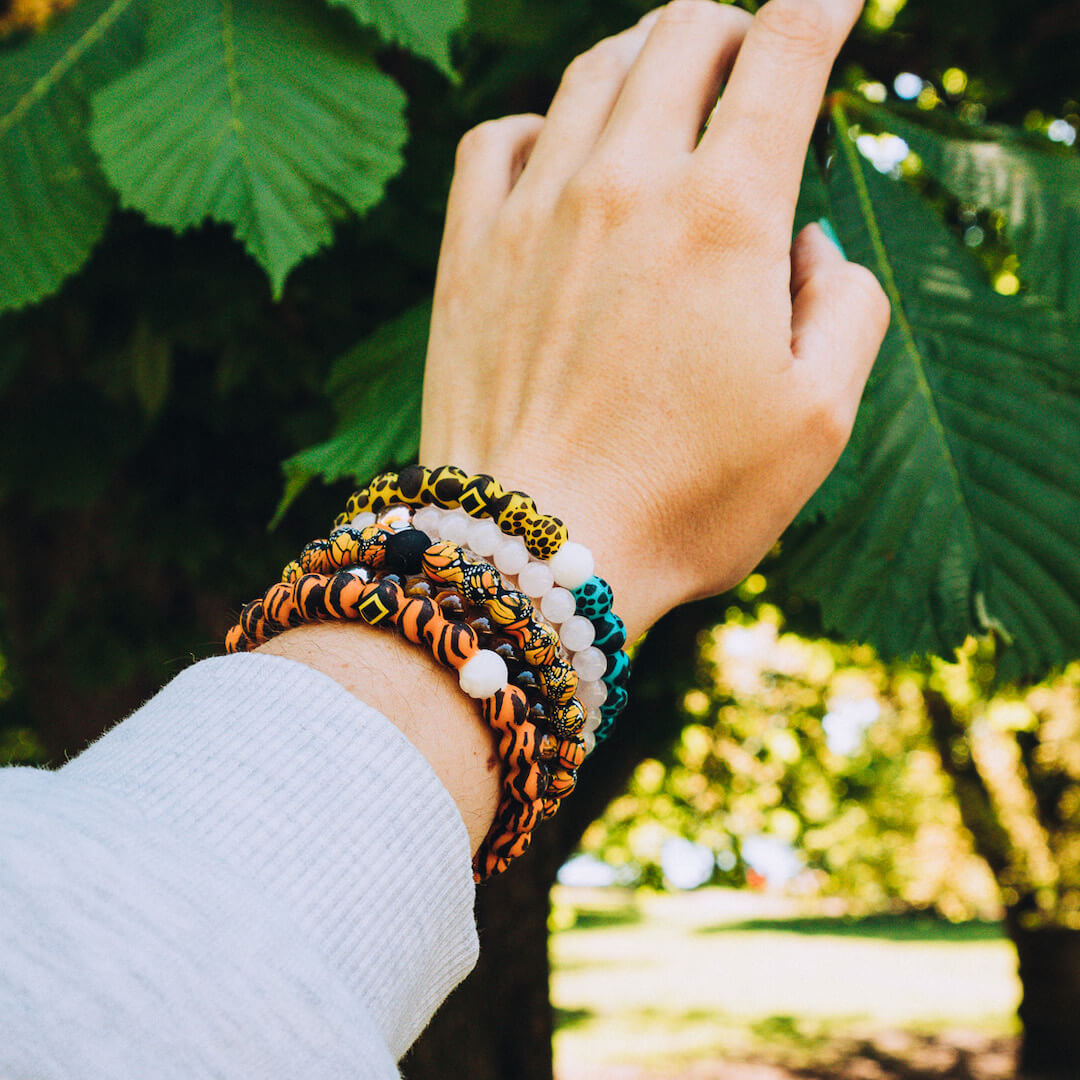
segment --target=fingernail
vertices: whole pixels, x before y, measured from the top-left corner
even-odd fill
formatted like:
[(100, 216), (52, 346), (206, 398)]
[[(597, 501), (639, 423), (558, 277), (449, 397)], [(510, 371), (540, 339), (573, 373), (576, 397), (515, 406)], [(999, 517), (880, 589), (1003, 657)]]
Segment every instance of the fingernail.
[(826, 217), (818, 219), (817, 224), (826, 236), (835, 246), (846, 259), (846, 253), (831, 223)]

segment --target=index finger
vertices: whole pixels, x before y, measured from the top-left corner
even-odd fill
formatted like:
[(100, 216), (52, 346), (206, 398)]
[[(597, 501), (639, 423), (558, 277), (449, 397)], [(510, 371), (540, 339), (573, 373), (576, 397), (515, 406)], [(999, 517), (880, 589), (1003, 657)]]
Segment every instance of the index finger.
[(737, 56), (731, 75), (695, 155), (729, 164), (733, 157), (738, 163), (740, 178), (764, 199), (778, 199), (794, 213), (804, 160), (835, 57), (861, 11), (863, 0), (768, 0), (755, 16)]

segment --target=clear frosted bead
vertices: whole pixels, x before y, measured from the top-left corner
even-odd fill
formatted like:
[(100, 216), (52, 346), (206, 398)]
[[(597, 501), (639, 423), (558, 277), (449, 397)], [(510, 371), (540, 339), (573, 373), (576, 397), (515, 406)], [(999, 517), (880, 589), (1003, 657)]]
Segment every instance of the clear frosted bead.
[(519, 574), (518, 583), (519, 589), (531, 598), (539, 598), (545, 595), (554, 585), (554, 580), (550, 570), (546, 564), (532, 561)]
[(566, 649), (572, 652), (578, 652), (592, 645), (595, 639), (595, 629), (593, 625), (587, 618), (577, 615), (573, 615), (562, 623), (559, 633), (562, 643)]
[(504, 538), (497, 525), (489, 519), (474, 519), (471, 524), (468, 539), (469, 546), (479, 555), (485, 558), (490, 557)]
[(374, 524), (376, 520), (376, 515), (371, 512), (362, 512), (354, 517), (350, 523), (353, 528), (362, 529)]
[(445, 515), (440, 526), (442, 539), (457, 544), (465, 544), (472, 520), (463, 511), (455, 510)]
[(583, 734), (584, 750), (586, 756), (590, 755), (595, 748), (596, 744), (596, 738), (594, 732), (587, 729)]
[(438, 508), (426, 505), (415, 512), (412, 519), (412, 527), (430, 536), (437, 530), (441, 519), (441, 514)]
[(606, 670), (607, 662), (607, 657), (602, 651), (594, 646), (590, 646), (585, 649), (575, 653), (572, 662), (574, 668), (581, 680), (592, 681), (602, 678)]
[(541, 613), (554, 624), (560, 624), (572, 617), (576, 609), (576, 602), (574, 597), (566, 588), (554, 587), (545, 594), (541, 602)]
[(392, 528), (396, 531), (402, 528), (411, 527), (411, 509), (403, 504), (392, 504), (376, 515), (376, 523)]
[(349, 568), (348, 573), (366, 583), (370, 581), (372, 577), (372, 573), (368, 568), (361, 566), (356, 566)]
[(589, 709), (586, 714), (586, 718), (583, 731), (591, 733), (596, 731), (602, 721), (602, 714), (599, 709)]
[(458, 674), (461, 689), (469, 696), (478, 699), (487, 698), (506, 687), (508, 680), (508, 671), (505, 661), (492, 650), (480, 650), (461, 667)]
[(549, 567), (557, 584), (567, 589), (575, 589), (581, 586), (594, 574), (594, 559), (590, 550), (582, 544), (568, 540), (548, 562)]
[(599, 709), (607, 699), (608, 691), (606, 684), (602, 680), (586, 681), (579, 682), (578, 690), (576, 696), (587, 710), (597, 710), (597, 715), (599, 719)]
[(519, 536), (502, 540), (495, 550), (493, 558), (496, 567), (505, 575), (514, 576), (520, 573), (529, 563), (529, 555), (523, 540)]

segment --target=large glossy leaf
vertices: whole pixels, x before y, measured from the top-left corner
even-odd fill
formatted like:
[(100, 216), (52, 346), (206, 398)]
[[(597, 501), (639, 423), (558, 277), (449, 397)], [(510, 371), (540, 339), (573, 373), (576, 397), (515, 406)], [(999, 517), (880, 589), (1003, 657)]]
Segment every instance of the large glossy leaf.
[(424, 302), (385, 324), (335, 361), (328, 382), (328, 392), (339, 418), (330, 439), (295, 455), (282, 464), (287, 484), (277, 514), (278, 518), (312, 479), (319, 478), (329, 483), (344, 479), (366, 480), (385, 465), (405, 463), (417, 455), (424, 364), (431, 314), (431, 304)]
[(850, 258), (869, 266), (880, 278), (893, 304), (893, 317), (840, 472), (826, 483), (844, 485), (840, 500), (823, 499), (827, 514), (808, 532), (796, 531), (788, 540), (787, 569), (798, 591), (818, 602), (829, 628), (871, 642), (887, 656), (951, 652), (967, 635), (998, 627), (1009, 642), (1000, 665), (1004, 678), (1030, 677), (1080, 655), (1080, 357), (1060, 315), (1031, 297), (1003, 297), (989, 287), (982, 270), (922, 199), (902, 183), (880, 175), (857, 153), (843, 105), (832, 109), (838, 138), (829, 183), (833, 219)]
[(400, 168), (406, 134), (403, 91), (379, 70), (333, 13), (309, 0), (192, 0), (182, 5), (160, 0), (154, 6), (148, 55), (136, 69), (95, 96), (91, 135), (105, 171), (126, 205), (142, 211), (151, 221), (180, 230), (211, 220), (228, 224), (267, 272), (277, 295), (290, 269), (332, 239), (333, 222), (349, 212), (362, 213), (380, 199), (387, 180)]
[(953, 123), (938, 132), (911, 114), (862, 104), (858, 110), (879, 125), (903, 138), (922, 160), (923, 167), (954, 195), (981, 208), (1000, 211), (1006, 216), (1006, 234), (1020, 258), (1020, 273), (1030, 291), (1080, 325), (1080, 154), (1043, 138), (1003, 128), (968, 127)]
[(84, 130), (90, 92), (118, 74), (133, 60), (141, 40), (140, 22), (132, 0), (83, 0), (53, 29), (0, 50), (0, 311), (20, 307), (49, 295), (85, 262), (104, 229), (113, 201), (90, 148)]
[(464, 0), (329, 0), (350, 11), (360, 23), (373, 26), (385, 40), (398, 44), (430, 60), (447, 73), (452, 73), (449, 45), (451, 35), (464, 22), (466, 7)]

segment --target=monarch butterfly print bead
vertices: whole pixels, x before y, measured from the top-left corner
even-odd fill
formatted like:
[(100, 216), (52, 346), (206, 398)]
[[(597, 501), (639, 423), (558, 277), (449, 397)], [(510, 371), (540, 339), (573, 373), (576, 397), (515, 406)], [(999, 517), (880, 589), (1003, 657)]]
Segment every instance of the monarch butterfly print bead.
[(528, 525), (537, 515), (536, 503), (529, 495), (519, 491), (504, 492), (502, 497), (493, 501), (490, 505), (490, 511), (501, 532), (511, 536), (525, 536)]
[(286, 582), (292, 582), (298, 579), (303, 572), (302, 568), (298, 560), (292, 560), (283, 568), (281, 576), (281, 581)]
[(449, 542), (440, 542), (433, 545), (426, 550), (422, 558), (422, 569), (425, 575), (432, 580), (460, 586), (464, 584), (466, 568), (470, 565), (463, 558), (461, 548)]
[(527, 549), (534, 558), (541, 560), (548, 560), (561, 548), (568, 538), (568, 532), (564, 523), (558, 518), (544, 515), (532, 518), (527, 526), (524, 536)]
[(506, 630), (518, 642), (527, 663), (536, 667), (542, 667), (550, 664), (559, 656), (559, 636), (552, 627), (531, 619), (523, 630)]
[(586, 719), (586, 713), (583, 705), (575, 698), (571, 698), (568, 702), (558, 705), (549, 712), (549, 725), (556, 734), (565, 739), (572, 738), (578, 735), (583, 731)]
[(326, 573), (334, 569), (330, 554), (331, 542), (325, 539), (319, 539), (312, 541), (304, 547), (298, 559), (301, 569), (306, 573)]
[(577, 738), (561, 739), (558, 745), (558, 762), (560, 768), (572, 770), (578, 769), (584, 761), (586, 756), (584, 740)]
[(458, 507), (461, 494), (468, 477), (464, 471), (454, 466), (440, 466), (432, 471), (429, 481), (430, 497), (430, 503), (445, 509)]
[(510, 589), (500, 584), (494, 595), (489, 595), (484, 604), (492, 619), (509, 635), (526, 627), (534, 615), (534, 608), (530, 599), (518, 590)]
[(424, 504), (428, 500), (424, 497), (429, 490), (431, 470), (419, 465), (410, 465), (400, 470), (397, 476), (397, 489), (400, 500), (407, 505), (416, 507)]
[(557, 657), (552, 663), (541, 669), (538, 673), (541, 691), (548, 700), (554, 704), (568, 704), (574, 697), (578, 684), (578, 674), (569, 663)]
[(493, 565), (485, 562), (464, 565), (461, 590), (466, 600), (475, 605), (483, 605), (489, 597), (497, 595), (499, 591), (505, 589), (501, 576)]
[(351, 566), (361, 561), (360, 556), (362, 531), (348, 526), (337, 531), (330, 537), (329, 544), (328, 559), (331, 567), (340, 568)]
[(477, 474), (468, 478), (463, 485), (458, 504), (469, 516), (476, 518), (488, 516), (490, 505), (503, 497), (504, 492), (500, 484), (490, 476), (483, 474)]
[(354, 561), (372, 570), (380, 568), (385, 562), (386, 545), (390, 535), (389, 531), (378, 525), (369, 525), (360, 530), (358, 536), (355, 529), (349, 532), (350, 544), (354, 538), (356, 546)]
[(576, 786), (577, 776), (574, 770), (559, 767), (552, 770), (549, 775), (548, 792), (548, 798), (560, 799), (564, 798), (572, 792)]

